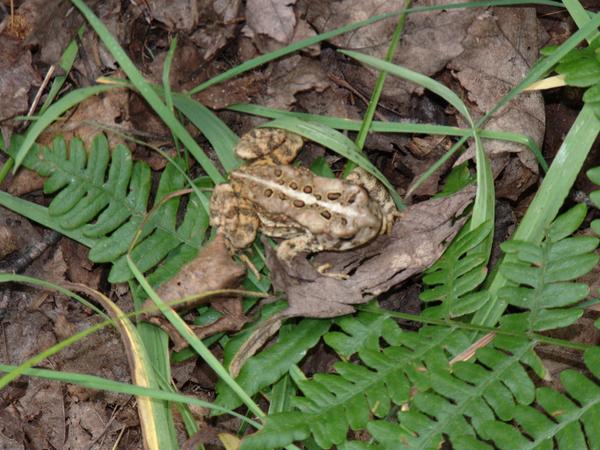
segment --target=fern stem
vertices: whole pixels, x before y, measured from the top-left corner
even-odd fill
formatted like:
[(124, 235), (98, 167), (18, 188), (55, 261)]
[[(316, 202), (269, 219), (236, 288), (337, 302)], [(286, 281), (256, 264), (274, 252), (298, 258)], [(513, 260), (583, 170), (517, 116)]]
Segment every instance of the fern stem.
[[(450, 320), (427, 318), (420, 315), (416, 315), (386, 310), (384, 314), (395, 318), (432, 325), (456, 328), (464, 330), (495, 334), (523, 338), (538, 341), (536, 342), (584, 351), (597, 346), (594, 345), (574, 342), (550, 337), (536, 333), (521, 333), (500, 328), (497, 328)], [(381, 310), (368, 304), (367, 306), (357, 307), (358, 310), (377, 314), (382, 314)]]

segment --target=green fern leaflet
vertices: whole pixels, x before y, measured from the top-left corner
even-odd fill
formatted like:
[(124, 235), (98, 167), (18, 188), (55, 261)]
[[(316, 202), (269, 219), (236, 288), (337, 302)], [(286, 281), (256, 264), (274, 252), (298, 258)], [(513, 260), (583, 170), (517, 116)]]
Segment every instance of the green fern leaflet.
[[(138, 243), (132, 252), (133, 259), (142, 271), (147, 271), (155, 267), (166, 258), (176, 257), (176, 262), (171, 260), (169, 266), (170, 275), (184, 263), (193, 257), (203, 241), (208, 224), (208, 218), (197, 197), (190, 196), (182, 221), (179, 225), (177, 216), (181, 201), (181, 196), (167, 197), (185, 186), (185, 178), (178, 166), (182, 161), (175, 160), (167, 165), (160, 178), (153, 201), (159, 207), (152, 215), (147, 213), (151, 196), (152, 180), (151, 169), (142, 161), (134, 162), (130, 151), (125, 145), (117, 145), (111, 152), (106, 137), (101, 133), (94, 138), (90, 150), (86, 150), (81, 140), (73, 139), (68, 147), (63, 137), (55, 138), (50, 147), (34, 146), (22, 165), (47, 178), (44, 184), (44, 194), (56, 194), (46, 211), (58, 228), (69, 230), (79, 229), (85, 237), (93, 238), (89, 257), (94, 263), (112, 262), (113, 266), (108, 279), (111, 283), (126, 282), (133, 277), (126, 263), (126, 254), (137, 232), (141, 229)], [(16, 137), (7, 151), (11, 156), (15, 155), (22, 137)], [(169, 276), (164, 270), (153, 277), (156, 283)]]

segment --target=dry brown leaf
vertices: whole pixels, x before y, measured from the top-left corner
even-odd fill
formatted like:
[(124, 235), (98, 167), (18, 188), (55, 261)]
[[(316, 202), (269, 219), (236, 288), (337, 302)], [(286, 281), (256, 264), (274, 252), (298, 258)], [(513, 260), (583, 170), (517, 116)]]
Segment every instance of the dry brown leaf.
[[(0, 448), (16, 450), (26, 450), (22, 442), (26, 442), (23, 429), (23, 421), (19, 416), (17, 409), (12, 405), (14, 401), (3, 401), (2, 404), (7, 406), (0, 410), (0, 423), (2, 423), (3, 431), (0, 435)], [(9, 390), (14, 382), (2, 390), (6, 391)]]
[(17, 239), (17, 235), (16, 230), (12, 227), (7, 225), (3, 217), (4, 208), (0, 208), (0, 261), (6, 256), (16, 251), (19, 247)]
[[(58, 122), (47, 128), (37, 141), (43, 145), (49, 145), (55, 136), (62, 135), (68, 142), (74, 137), (80, 137), (88, 150), (94, 137), (106, 128), (116, 128), (123, 132), (130, 131), (132, 127), (129, 121), (129, 95), (126, 89), (114, 89), (102, 94), (91, 97), (79, 104), (74, 112), (69, 116), (67, 120)], [(114, 148), (117, 144), (122, 143), (122, 138), (113, 133), (107, 135), (109, 142), (109, 148)]]
[(19, 114), (23, 114), (27, 112), (29, 105), (29, 92), (32, 88), (32, 86), (41, 82), (39, 77), (32, 67), (32, 59), (30, 51), (23, 48), (20, 42), (0, 34), (0, 122)]
[[(449, 67), (465, 89), (472, 104), (472, 114), (477, 117), (488, 111), (505, 95), (524, 78), (530, 67), (536, 60), (538, 47), (536, 14), (534, 8), (515, 8), (508, 11), (500, 8), (486, 11), (478, 16), (469, 28), (468, 36), (463, 42), (465, 50), (461, 55), (449, 62)], [(539, 92), (530, 92), (522, 94), (499, 112), (486, 124), (485, 129), (519, 133), (532, 137), (539, 147), (544, 137), (545, 114), (543, 101)], [(534, 155), (522, 145), (503, 141), (485, 141), (484, 145), (488, 154), (497, 154), (507, 152), (517, 153), (522, 164), (534, 174), (538, 174), (538, 167)], [(475, 155), (472, 148), (456, 161), (456, 165)], [(518, 197), (524, 190), (515, 188), (509, 198)], [(531, 183), (524, 183), (524, 188), (528, 187)]]
[(536, 183), (538, 179), (538, 173), (532, 171), (522, 163), (520, 159), (516, 158), (511, 158), (508, 163), (504, 166), (500, 179), (497, 180), (495, 184), (496, 196), (499, 198), (505, 198), (513, 201), (517, 201), (523, 192)]
[(342, 280), (320, 275), (305, 258), (296, 258), (294, 267), (288, 268), (279, 262), (270, 247), (266, 246), (268, 263), (271, 269), (273, 285), (276, 290), (284, 291), (287, 295), (289, 308), (281, 314), (286, 317), (332, 317), (353, 312), (353, 305), (363, 303), (387, 290), (413, 275), (423, 271), (439, 258), (448, 244), (466, 220), (459, 217), (474, 197), (474, 189), (466, 189), (449, 197), (429, 200), (409, 207), (395, 223), (391, 236), (381, 236), (366, 246), (347, 252), (322, 252), (315, 257), (313, 263), (316, 267), (326, 263), (331, 265), (329, 272), (348, 275), (348, 279)]
[(202, 49), (204, 61), (212, 60), (220, 50), (224, 48), (234, 37), (241, 6), (241, 0), (217, 0), (213, 2), (205, 2), (200, 15), (201, 25), (190, 37), (191, 41)]
[(259, 93), (264, 85), (264, 78), (259, 72), (254, 72), (248, 75), (237, 77), (231, 80), (210, 87), (193, 96), (193, 98), (208, 107), (215, 109), (220, 109), (232, 104), (239, 103), (248, 103), (251, 97)]
[[(73, 37), (80, 26), (84, 23), (84, 19), (78, 14), (68, 14), (72, 7), (68, 2), (39, 0), (25, 0), (18, 8), (18, 14), (27, 21), (30, 28), (24, 43), (28, 48), (39, 47), (38, 59), (48, 65), (58, 63), (63, 52), (68, 43)], [(93, 7), (98, 0), (94, 0), (90, 2), (86, 2), (88, 6)]]
[[(218, 234), (214, 240), (203, 247), (197, 257), (181, 269), (176, 276), (168, 281), (157, 289), (157, 293), (168, 304), (183, 298), (199, 294), (208, 291), (236, 288), (246, 275), (245, 267), (235, 262), (225, 247), (223, 235)], [(204, 338), (218, 332), (239, 330), (248, 320), (243, 313), (240, 297), (225, 298), (221, 297), (214, 302), (214, 307), (225, 315), (210, 325), (199, 327), (191, 326), (200, 338)], [(175, 345), (175, 349), (179, 350), (186, 347), (187, 343), (167, 321), (155, 310), (154, 303), (150, 300), (146, 300), (141, 309), (154, 311), (142, 314), (142, 319), (160, 326), (169, 334)], [(183, 314), (207, 302), (215, 300), (215, 297), (177, 304), (173, 307)]]
[(21, 168), (15, 175), (8, 178), (3, 185), (6, 184), (6, 188), (4, 190), (15, 196), (20, 196), (38, 190), (42, 189), (45, 179), (33, 171), (23, 168)]
[(230, 361), (228, 369), (232, 377), (237, 377), (242, 367), (246, 361), (262, 348), (272, 335), (273, 336), (280, 328), (284, 318), (281, 314), (277, 314), (262, 323), (249, 335)]
[(293, 36), (296, 23), (296, 19), (293, 7), (297, 0), (248, 0), (246, 4), (246, 26), (254, 33), (269, 36), (277, 41), (285, 44), (290, 42)]
[[(20, 416), (30, 420), (24, 420), (24, 429), (27, 439), (30, 448), (59, 448), (63, 446), (65, 438), (65, 399), (62, 390), (62, 386), (49, 380), (30, 378), (26, 394), (18, 401)], [(56, 405), (63, 405), (57, 409)], [(39, 413), (44, 410), (44, 414)], [(51, 434), (47, 430), (52, 430)]]
[[(307, 16), (309, 22), (320, 32), (337, 28), (350, 23), (367, 19), (373, 16), (400, 10), (404, 4), (404, 0), (344, 0), (332, 2), (309, 2)], [(383, 57), (389, 45), (389, 37), (393, 34), (397, 19), (393, 17), (352, 32), (343, 34), (335, 37), (330, 40), (335, 46), (365, 51), (376, 56)]]
[(284, 59), (276, 63), (270, 78), (267, 89), (263, 97), (259, 102), (268, 106), (288, 110), (296, 101), (296, 95), (302, 92), (313, 90), (317, 92), (322, 92), (330, 86), (329, 80), (321, 65), (312, 59), (298, 55), (295, 55)]
[(99, 289), (103, 272), (103, 268), (91, 262), (88, 257), (89, 249), (81, 244), (69, 239), (64, 239), (60, 241), (60, 245), (65, 256), (65, 260), (67, 265), (67, 277), (71, 282), (83, 284), (93, 289)]
[[(461, 44), (467, 33), (467, 28), (477, 13), (474, 9), (423, 12), (409, 16), (394, 62), (418, 72), (431, 76), (443, 70), (449, 60), (461, 54), (464, 49)], [(400, 10), (403, 6), (403, 0), (345, 0), (338, 2), (306, 2), (306, 17), (319, 33), (329, 31), (354, 21), (363, 20), (374, 15)], [(353, 49), (384, 59), (390, 38), (398, 20), (394, 17), (334, 38), (330, 42), (339, 47)], [(406, 114), (410, 112), (410, 96), (414, 93), (421, 94), (423, 88), (388, 75), (382, 95), (382, 105)], [(339, 65), (345, 79), (353, 86), (364, 93), (369, 94), (378, 74), (374, 69), (357, 65), (353, 60)], [(412, 6), (426, 6), (453, 3), (453, 0), (423, 0)]]
[(219, 233), (213, 241), (203, 247), (196, 258), (181, 269), (177, 275), (162, 285), (157, 290), (158, 295), (166, 301), (179, 299), (203, 292), (237, 287), (245, 275), (245, 268), (233, 260), (225, 247), (223, 238)]
[(166, 25), (170, 31), (191, 31), (196, 24), (199, 18), (198, 4), (197, 0), (179, 0), (174, 2), (170, 0), (147, 0), (147, 4), (149, 8), (152, 18)]

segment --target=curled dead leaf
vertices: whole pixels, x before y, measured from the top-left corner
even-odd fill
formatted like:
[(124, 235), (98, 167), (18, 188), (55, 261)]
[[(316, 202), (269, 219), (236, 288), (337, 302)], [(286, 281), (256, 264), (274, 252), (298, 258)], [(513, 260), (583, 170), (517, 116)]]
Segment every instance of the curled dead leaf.
[[(290, 307), (281, 314), (286, 317), (333, 317), (354, 312), (354, 305), (364, 303), (410, 277), (423, 271), (437, 260), (467, 219), (461, 215), (474, 197), (475, 189), (469, 188), (448, 197), (433, 199), (413, 205), (406, 209), (395, 223), (391, 235), (383, 235), (365, 246), (346, 252), (323, 252), (317, 255), (311, 263), (303, 257), (296, 258), (291, 268), (277, 260), (275, 253), (269, 246), (265, 246), (267, 253), (267, 263), (271, 270), (273, 286), (276, 290), (285, 291)], [(331, 273), (346, 274), (348, 279), (342, 280), (322, 275), (315, 270), (316, 265), (329, 264)]]

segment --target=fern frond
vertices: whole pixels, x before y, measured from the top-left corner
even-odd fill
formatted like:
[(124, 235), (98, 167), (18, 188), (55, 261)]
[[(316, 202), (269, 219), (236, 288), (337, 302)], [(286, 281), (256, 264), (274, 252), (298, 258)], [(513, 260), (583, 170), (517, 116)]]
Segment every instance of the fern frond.
[[(317, 374), (310, 380), (297, 380), (297, 386), (304, 395), (294, 399), (295, 411), (270, 415), (262, 430), (243, 440), (242, 449), (267, 449), (286, 445), (297, 439), (306, 439), (310, 434), (321, 448), (344, 444), (349, 429), (358, 430), (366, 429), (372, 415), (384, 418), (399, 406), (410, 400), (412, 385), (424, 390), (431, 387), (431, 378), (427, 372), (434, 370), (448, 371), (448, 357), (443, 348), (448, 347), (453, 349), (464, 348), (467, 342), (466, 337), (452, 329), (441, 327), (425, 327), (417, 333), (403, 332), (393, 320), (388, 318), (381, 330), (395, 329), (390, 335), (384, 334), (379, 338), (387, 343), (386, 349), (363, 346), (357, 354), (363, 364), (339, 362), (334, 365), (336, 373)], [(351, 327), (358, 331), (362, 326), (358, 323)], [(346, 322), (346, 329), (350, 328)]]
[(487, 275), (486, 267), (487, 257), (484, 253), (472, 251), (487, 238), (492, 230), (492, 223), (484, 223), (473, 230), (463, 233), (456, 238), (436, 263), (426, 271), (422, 281), (429, 287), (420, 294), (420, 299), (426, 303), (441, 302), (440, 304), (427, 308), (423, 314), (428, 317), (441, 318), (455, 318), (473, 312), (489, 299), (487, 291), (474, 291), (484, 281)]
[(384, 336), (389, 340), (397, 340), (402, 332), (395, 321), (386, 314), (385, 310), (379, 308), (376, 302), (371, 302), (370, 307), (377, 310), (377, 313), (367, 312), (361, 312), (354, 316), (348, 316), (340, 318), (335, 321), (336, 325), (340, 328), (340, 331), (331, 331), (324, 335), (324, 341), (330, 347), (343, 359), (349, 359), (354, 353), (370, 350), (378, 351), (380, 347), (380, 339)]
[(497, 417), (507, 421), (512, 419), (517, 405), (529, 405), (534, 399), (534, 386), (524, 366), (530, 366), (540, 375), (544, 375), (543, 366), (533, 351), (534, 343), (521, 339), (503, 336), (495, 337), (491, 345), (477, 351), (475, 361), (457, 363), (447, 368), (438, 367), (429, 370), (431, 389), (417, 393), (406, 409), (397, 414), (397, 423), (381, 420), (370, 422), (367, 428), (371, 435), (386, 448), (417, 448), (421, 449), (438, 448), (445, 441), (451, 442), (454, 448), (492, 448), (481, 442), (477, 442), (479, 436), (484, 440), (489, 437), (484, 433), (486, 424)]
[[(236, 381), (248, 395), (253, 396), (262, 389), (273, 384), (287, 372), (291, 366), (297, 363), (304, 357), (308, 350), (316, 345), (322, 336), (330, 328), (330, 322), (325, 320), (305, 319), (293, 326), (290, 331), (279, 337), (278, 341), (262, 352), (247, 360), (241, 369)], [(242, 404), (238, 395), (221, 380), (219, 380), (216, 389), (218, 395), (216, 401), (219, 405), (229, 409), (234, 409)], [(236, 339), (238, 343), (243, 342), (245, 335), (240, 339)], [(231, 352), (231, 348), (226, 347), (226, 352)], [(240, 347), (234, 344), (235, 350)], [(270, 370), (263, 370), (266, 366)]]
[[(600, 390), (597, 380), (592, 380), (575, 370), (570, 369), (561, 372), (560, 379), (565, 391), (563, 393), (547, 387), (541, 387), (536, 390), (535, 403), (528, 405), (522, 404), (515, 407), (514, 414), (514, 424), (499, 420), (488, 421), (483, 427), (484, 436), (495, 444), (497, 448), (504, 449), (594, 449), (600, 448)], [(600, 379), (600, 349), (595, 347), (585, 351), (584, 358), (586, 366), (596, 379)]]
[[(132, 276), (126, 262), (125, 255), (136, 233), (146, 218), (151, 188), (151, 171), (148, 165), (140, 161), (133, 163), (130, 150), (125, 145), (117, 145), (111, 152), (106, 138), (102, 133), (94, 138), (91, 148), (87, 152), (81, 140), (73, 139), (68, 147), (63, 137), (56, 137), (50, 147), (34, 146), (22, 165), (48, 178), (44, 184), (44, 193), (56, 194), (48, 208), (48, 212), (64, 230), (80, 229), (85, 237), (95, 238), (88, 257), (94, 262), (113, 262), (113, 267), (109, 275), (109, 281), (113, 283), (128, 281)], [(169, 194), (184, 187), (185, 179), (176, 166), (177, 161), (167, 166), (161, 176), (153, 204), (160, 204), (160, 209), (146, 221), (131, 256), (142, 271), (153, 269), (170, 254), (178, 255), (176, 266), (172, 260), (167, 266), (170, 275), (194, 256), (204, 237), (208, 224), (208, 218), (196, 197), (190, 197), (182, 223), (177, 226), (177, 215), (182, 197), (175, 197), (161, 203)], [(17, 151), (20, 137), (16, 136), (7, 151), (12, 157)], [(156, 279), (163, 279), (168, 276), (164, 268)]]
[(582, 315), (583, 310), (574, 306), (589, 294), (588, 284), (571, 281), (586, 274), (597, 265), (599, 258), (595, 251), (600, 240), (591, 236), (583, 236), (567, 237), (577, 229), (585, 217), (587, 209), (583, 204), (576, 206), (556, 219), (550, 228), (545, 239), (540, 244), (518, 241), (507, 241), (500, 246), (506, 253), (515, 254), (517, 261), (503, 264), (499, 272), (515, 285), (502, 288), (498, 294), (500, 299), (527, 312), (510, 314), (503, 317), (502, 324), (515, 329), (533, 331), (542, 331), (570, 325)]
[[(586, 172), (587, 177), (596, 185), (600, 185), (600, 167), (594, 167)], [(600, 190), (596, 190), (591, 192), (589, 196), (591, 202), (596, 208), (600, 208)], [(596, 219), (592, 221), (591, 226), (592, 230), (597, 234), (600, 234), (600, 219)]]

